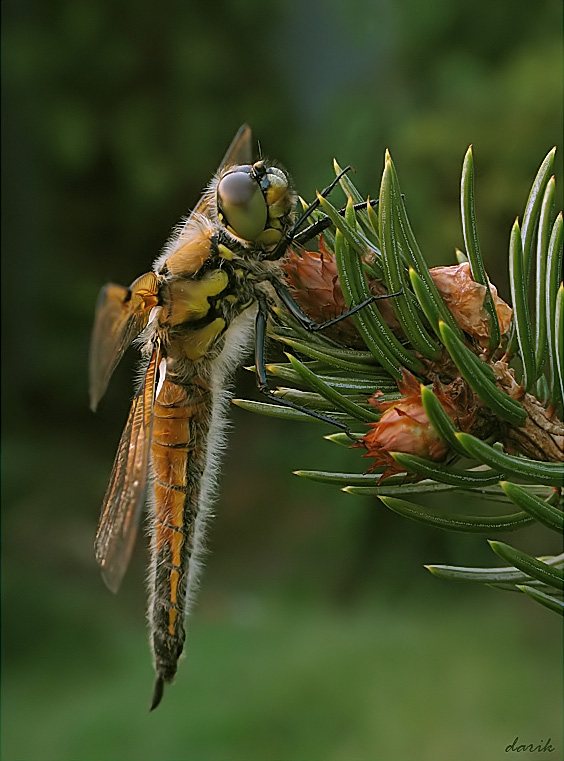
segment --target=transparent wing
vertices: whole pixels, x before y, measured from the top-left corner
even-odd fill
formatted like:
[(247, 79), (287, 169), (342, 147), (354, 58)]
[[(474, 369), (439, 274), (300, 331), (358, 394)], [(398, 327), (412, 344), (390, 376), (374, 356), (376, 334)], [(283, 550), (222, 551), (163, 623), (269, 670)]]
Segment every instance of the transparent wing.
[(128, 288), (112, 284), (106, 285), (100, 293), (96, 309), (94, 327), (91, 341), (89, 366), (90, 380), (89, 384), (91, 408), (95, 410), (107, 387), (110, 377), (125, 351), (137, 335), (146, 327), (152, 308), (158, 304), (158, 280), (155, 273), (151, 272), (140, 277)]
[[(243, 124), (234, 137), (219, 167), (218, 172), (220, 172), (228, 166), (250, 164), (252, 163), (252, 134), (251, 129), (248, 124)], [(210, 201), (208, 194), (204, 193), (197, 205), (193, 209), (184, 226), (184, 230), (189, 226), (190, 222), (195, 214), (206, 214)]]
[(244, 164), (248, 164), (252, 163), (252, 134), (251, 129), (248, 124), (243, 124), (238, 131), (232, 141), (219, 167), (220, 171), (231, 165)]
[(104, 499), (100, 520), (95, 540), (95, 552), (105, 583), (113, 592), (117, 591), (127, 568), (133, 548), (144, 500), (152, 426), (152, 416), (159, 378), (159, 367), (161, 359), (160, 343), (156, 342), (142, 385), (134, 400), (118, 448), (111, 475)]

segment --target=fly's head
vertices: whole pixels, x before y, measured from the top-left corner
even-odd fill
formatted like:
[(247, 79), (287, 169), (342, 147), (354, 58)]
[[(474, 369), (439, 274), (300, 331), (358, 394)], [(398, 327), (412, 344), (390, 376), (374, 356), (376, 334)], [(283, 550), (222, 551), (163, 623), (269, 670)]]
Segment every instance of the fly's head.
[(280, 257), (284, 252), (284, 245), (279, 245), (291, 226), (295, 199), (288, 175), (281, 169), (261, 160), (251, 165), (240, 165), (230, 167), (221, 174), (217, 182), (216, 195), (217, 213), (220, 221), (227, 231), (249, 250), (256, 250), (267, 255), (280, 248)]

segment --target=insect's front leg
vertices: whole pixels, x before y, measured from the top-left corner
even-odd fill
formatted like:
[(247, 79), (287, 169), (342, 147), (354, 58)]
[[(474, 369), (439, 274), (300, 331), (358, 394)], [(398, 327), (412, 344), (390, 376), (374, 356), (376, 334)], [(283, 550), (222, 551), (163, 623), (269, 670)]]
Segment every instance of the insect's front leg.
[(373, 295), (341, 314), (331, 319), (318, 324), (305, 314), (288, 289), (280, 280), (273, 278), (271, 282), (277, 294), (292, 316), (307, 330), (311, 332), (316, 332), (328, 328), (353, 315), (376, 300), (389, 298), (401, 295), (403, 291), (387, 294)]
[[(332, 218), (324, 216), (293, 236), (291, 243), (302, 245), (306, 244), (311, 240), (333, 224)], [(354, 211), (365, 211), (367, 206), (367, 202), (358, 203), (353, 206)], [(373, 208), (379, 204), (379, 198), (368, 201)], [(346, 211), (346, 207), (338, 210), (339, 215), (344, 217)]]
[(269, 311), (266, 298), (259, 296), (258, 303), (259, 307), (256, 320), (255, 333), (255, 367), (257, 387), (260, 392), (278, 404), (297, 410), (328, 424), (335, 426), (346, 433), (352, 441), (357, 441), (347, 426), (331, 417), (309, 409), (278, 396), (271, 390), (268, 384), (266, 365), (266, 339)]
[[(295, 244), (304, 245), (318, 235), (331, 226), (333, 222), (330, 217), (324, 216), (313, 223), (303, 230), (294, 234), (290, 242)], [(353, 211), (365, 211), (368, 203), (364, 201), (353, 205)], [(373, 209), (379, 204), (379, 199), (373, 199), (368, 202)], [(346, 210), (346, 206), (338, 210), (339, 215), (344, 217)], [(402, 201), (404, 198), (404, 194), (401, 194)]]

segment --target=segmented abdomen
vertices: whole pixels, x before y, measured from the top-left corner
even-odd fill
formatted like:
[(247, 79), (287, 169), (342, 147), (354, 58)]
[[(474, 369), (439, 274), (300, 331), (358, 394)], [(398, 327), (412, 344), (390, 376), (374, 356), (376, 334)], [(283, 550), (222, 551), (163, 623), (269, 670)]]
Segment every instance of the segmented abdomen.
[(176, 672), (177, 662), (182, 652), (185, 638), (184, 622), (187, 594), (197, 575), (197, 531), (200, 508), (200, 494), (203, 474), (206, 462), (206, 446), (212, 407), (212, 396), (209, 383), (196, 376), (185, 385), (166, 379), (155, 403), (152, 437), (152, 463), (154, 482), (154, 531), (151, 574), (152, 597), (149, 610), (152, 649), (158, 681), (170, 683)]

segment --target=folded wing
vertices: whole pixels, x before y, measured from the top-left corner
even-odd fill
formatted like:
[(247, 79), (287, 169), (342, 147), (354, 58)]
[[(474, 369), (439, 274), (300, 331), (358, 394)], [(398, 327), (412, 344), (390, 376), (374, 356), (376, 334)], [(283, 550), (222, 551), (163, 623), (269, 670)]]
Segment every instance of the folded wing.
[(96, 558), (101, 568), (104, 581), (113, 592), (117, 591), (129, 563), (144, 502), (152, 427), (153, 409), (158, 387), (161, 357), (160, 345), (157, 341), (154, 347), (142, 386), (133, 401), (125, 428), (121, 438), (104, 500), (95, 542)]
[(110, 377), (122, 356), (131, 343), (147, 325), (152, 308), (158, 305), (158, 281), (156, 273), (150, 272), (135, 280), (129, 288), (112, 284), (106, 285), (100, 293), (96, 309), (93, 333), (91, 342), (89, 367), (90, 379), (89, 383), (91, 408), (95, 410), (107, 387)]

